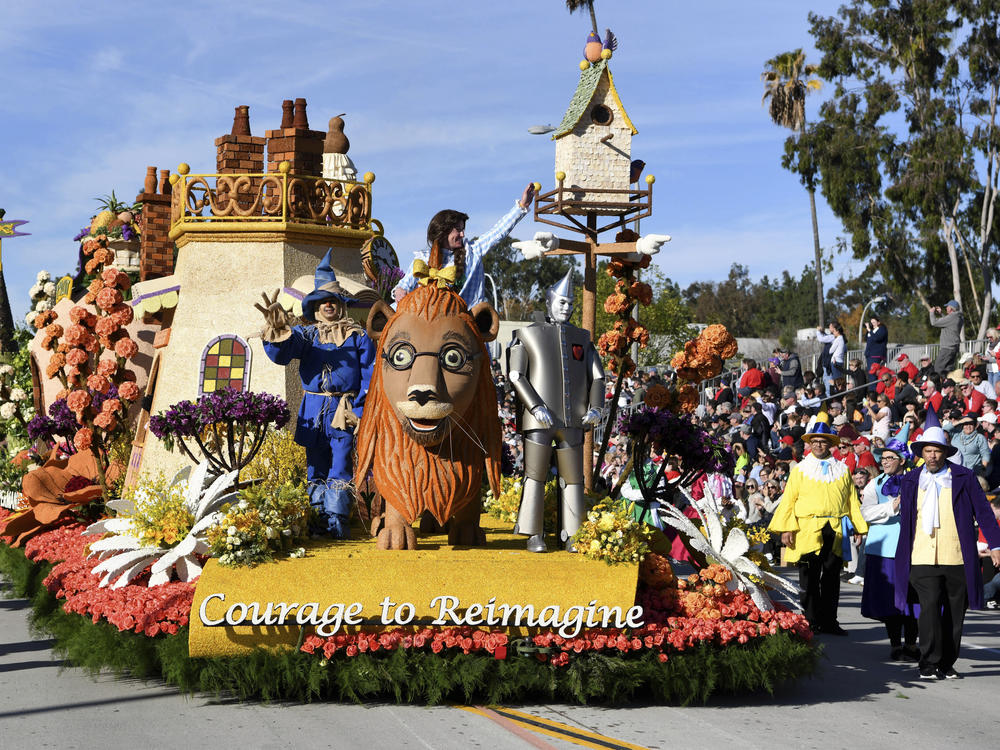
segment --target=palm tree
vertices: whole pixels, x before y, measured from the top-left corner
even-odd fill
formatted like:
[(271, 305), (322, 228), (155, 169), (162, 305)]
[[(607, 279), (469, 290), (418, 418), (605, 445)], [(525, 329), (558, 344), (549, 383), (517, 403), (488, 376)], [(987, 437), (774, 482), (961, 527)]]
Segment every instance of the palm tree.
[(586, 7), (588, 9), (594, 34), (599, 34), (594, 7), (594, 0), (565, 0), (566, 6), (570, 13), (573, 13)]
[[(766, 68), (761, 77), (765, 84), (762, 105), (769, 100), (769, 114), (774, 123), (791, 130), (800, 135), (806, 125), (805, 100), (809, 91), (819, 89), (822, 83), (813, 77), (818, 66), (805, 64), (805, 55), (801, 48), (780, 54), (765, 63)], [(818, 327), (825, 328), (824, 300), (821, 263), (821, 254), (815, 198), (815, 188), (811, 181), (806, 185), (810, 200), (815, 256), (815, 272), (817, 288)]]

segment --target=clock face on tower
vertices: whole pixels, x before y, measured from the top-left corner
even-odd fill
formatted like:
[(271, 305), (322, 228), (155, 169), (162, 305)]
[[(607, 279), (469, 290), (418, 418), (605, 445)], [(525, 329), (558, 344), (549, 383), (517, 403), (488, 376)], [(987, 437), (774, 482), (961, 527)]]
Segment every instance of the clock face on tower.
[(362, 264), (366, 275), (371, 282), (377, 282), (384, 269), (391, 268), (399, 268), (398, 258), (392, 245), (381, 235), (376, 235), (364, 243), (361, 249)]

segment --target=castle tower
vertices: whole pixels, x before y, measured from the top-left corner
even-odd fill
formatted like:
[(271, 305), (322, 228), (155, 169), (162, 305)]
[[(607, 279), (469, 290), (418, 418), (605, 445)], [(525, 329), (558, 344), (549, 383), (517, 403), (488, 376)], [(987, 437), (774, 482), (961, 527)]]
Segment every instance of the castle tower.
[[(302, 396), (297, 367), (278, 367), (265, 356), (260, 336), (264, 318), (254, 307), (263, 292), (281, 291), (283, 301), (302, 297), (292, 284), (303, 275), (311, 278), (319, 261), (331, 247), (337, 277), (348, 290), (369, 300), (378, 296), (368, 288), (361, 256), (362, 245), (374, 235), (371, 212), (372, 173), (365, 174), (363, 181), (341, 183), (342, 191), (320, 176), (324, 133), (307, 130), (304, 99), (295, 101), (293, 122), (267, 132), (266, 152), (270, 160), (282, 156), (261, 178), (247, 175), (261, 173), (266, 145), (249, 134), (248, 111), (238, 107), (233, 132), (216, 140), (219, 174), (195, 175), (182, 163), (173, 177), (169, 238), (178, 250), (172, 276), (135, 286), (147, 314), (162, 317), (141, 423), (177, 402), (227, 387), (275, 394), (285, 399), (294, 416)], [(170, 475), (188, 461), (182, 454), (168, 452), (161, 442), (139, 429), (133, 449), (129, 476), (158, 471)], [(156, 301), (171, 294), (169, 311)]]

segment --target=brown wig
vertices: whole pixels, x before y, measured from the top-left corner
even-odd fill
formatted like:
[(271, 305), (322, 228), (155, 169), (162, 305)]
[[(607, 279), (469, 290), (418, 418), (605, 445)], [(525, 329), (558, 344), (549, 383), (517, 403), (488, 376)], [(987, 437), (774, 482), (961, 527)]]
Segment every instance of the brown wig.
[[(458, 211), (447, 209), (440, 211), (434, 215), (428, 225), (427, 232), (427, 244), (432, 250), (431, 258), (434, 259), (434, 248), (447, 248), (447, 237), (453, 229), (463, 228), (468, 220), (468, 215)], [(458, 281), (456, 285), (460, 286), (460, 280), (464, 278), (466, 268), (464, 247), (453, 251)], [(435, 265), (433, 260), (428, 264), (432, 267), (441, 267)]]

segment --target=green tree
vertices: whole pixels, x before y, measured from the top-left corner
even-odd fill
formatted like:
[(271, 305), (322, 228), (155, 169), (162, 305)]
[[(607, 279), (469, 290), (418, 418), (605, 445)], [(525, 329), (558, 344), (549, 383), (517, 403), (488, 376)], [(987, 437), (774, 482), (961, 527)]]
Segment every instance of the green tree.
[(784, 166), (799, 173), (818, 169), (823, 194), (849, 234), (854, 257), (873, 262), (872, 268), (900, 298), (914, 295), (929, 309), (932, 297), (964, 300), (970, 331), (982, 336), (989, 323), (1000, 258), (995, 218), (1000, 140), (995, 126), (1000, 72), (1000, 42), (997, 35), (1000, 1), (886, 0), (853, 0), (841, 7), (835, 18), (810, 14), (811, 33), (822, 56), (817, 73), (834, 84), (833, 96), (821, 106), (819, 120), (806, 128), (799, 139), (787, 139)]
[[(820, 81), (813, 76), (818, 66), (805, 64), (805, 55), (801, 48), (780, 54), (766, 62), (766, 68), (761, 77), (765, 85), (762, 103), (769, 102), (769, 112), (772, 122), (793, 131), (795, 139), (802, 132), (806, 124), (805, 99), (810, 90), (820, 89)], [(815, 264), (814, 268), (816, 300), (819, 326), (825, 327), (825, 318), (822, 276), (822, 255), (819, 237), (815, 197), (817, 172), (810, 160), (800, 159), (798, 174), (809, 195), (814, 244)]]
[[(490, 251), (484, 259), (484, 270), (495, 282), (501, 317), (508, 320), (529, 320), (533, 312), (545, 310), (545, 291), (559, 281), (568, 271), (577, 267), (571, 255), (545, 256), (537, 260), (526, 261), (512, 244), (516, 239), (507, 237)], [(582, 275), (574, 273), (577, 288), (581, 285)]]
[[(648, 346), (640, 351), (637, 363), (644, 366), (663, 364), (687, 340), (697, 334), (690, 326), (692, 320), (690, 311), (678, 286), (673, 282), (655, 265), (640, 271), (640, 280), (650, 285), (652, 292), (652, 304), (637, 310), (638, 322), (649, 330), (651, 338)], [(597, 270), (597, 306), (595, 320), (595, 338), (613, 327), (616, 317), (605, 311), (603, 304), (605, 299), (614, 292), (615, 280), (607, 272), (607, 262), (599, 262)], [(574, 311), (571, 322), (580, 327), (582, 314), (582, 285), (577, 285), (575, 289)]]

